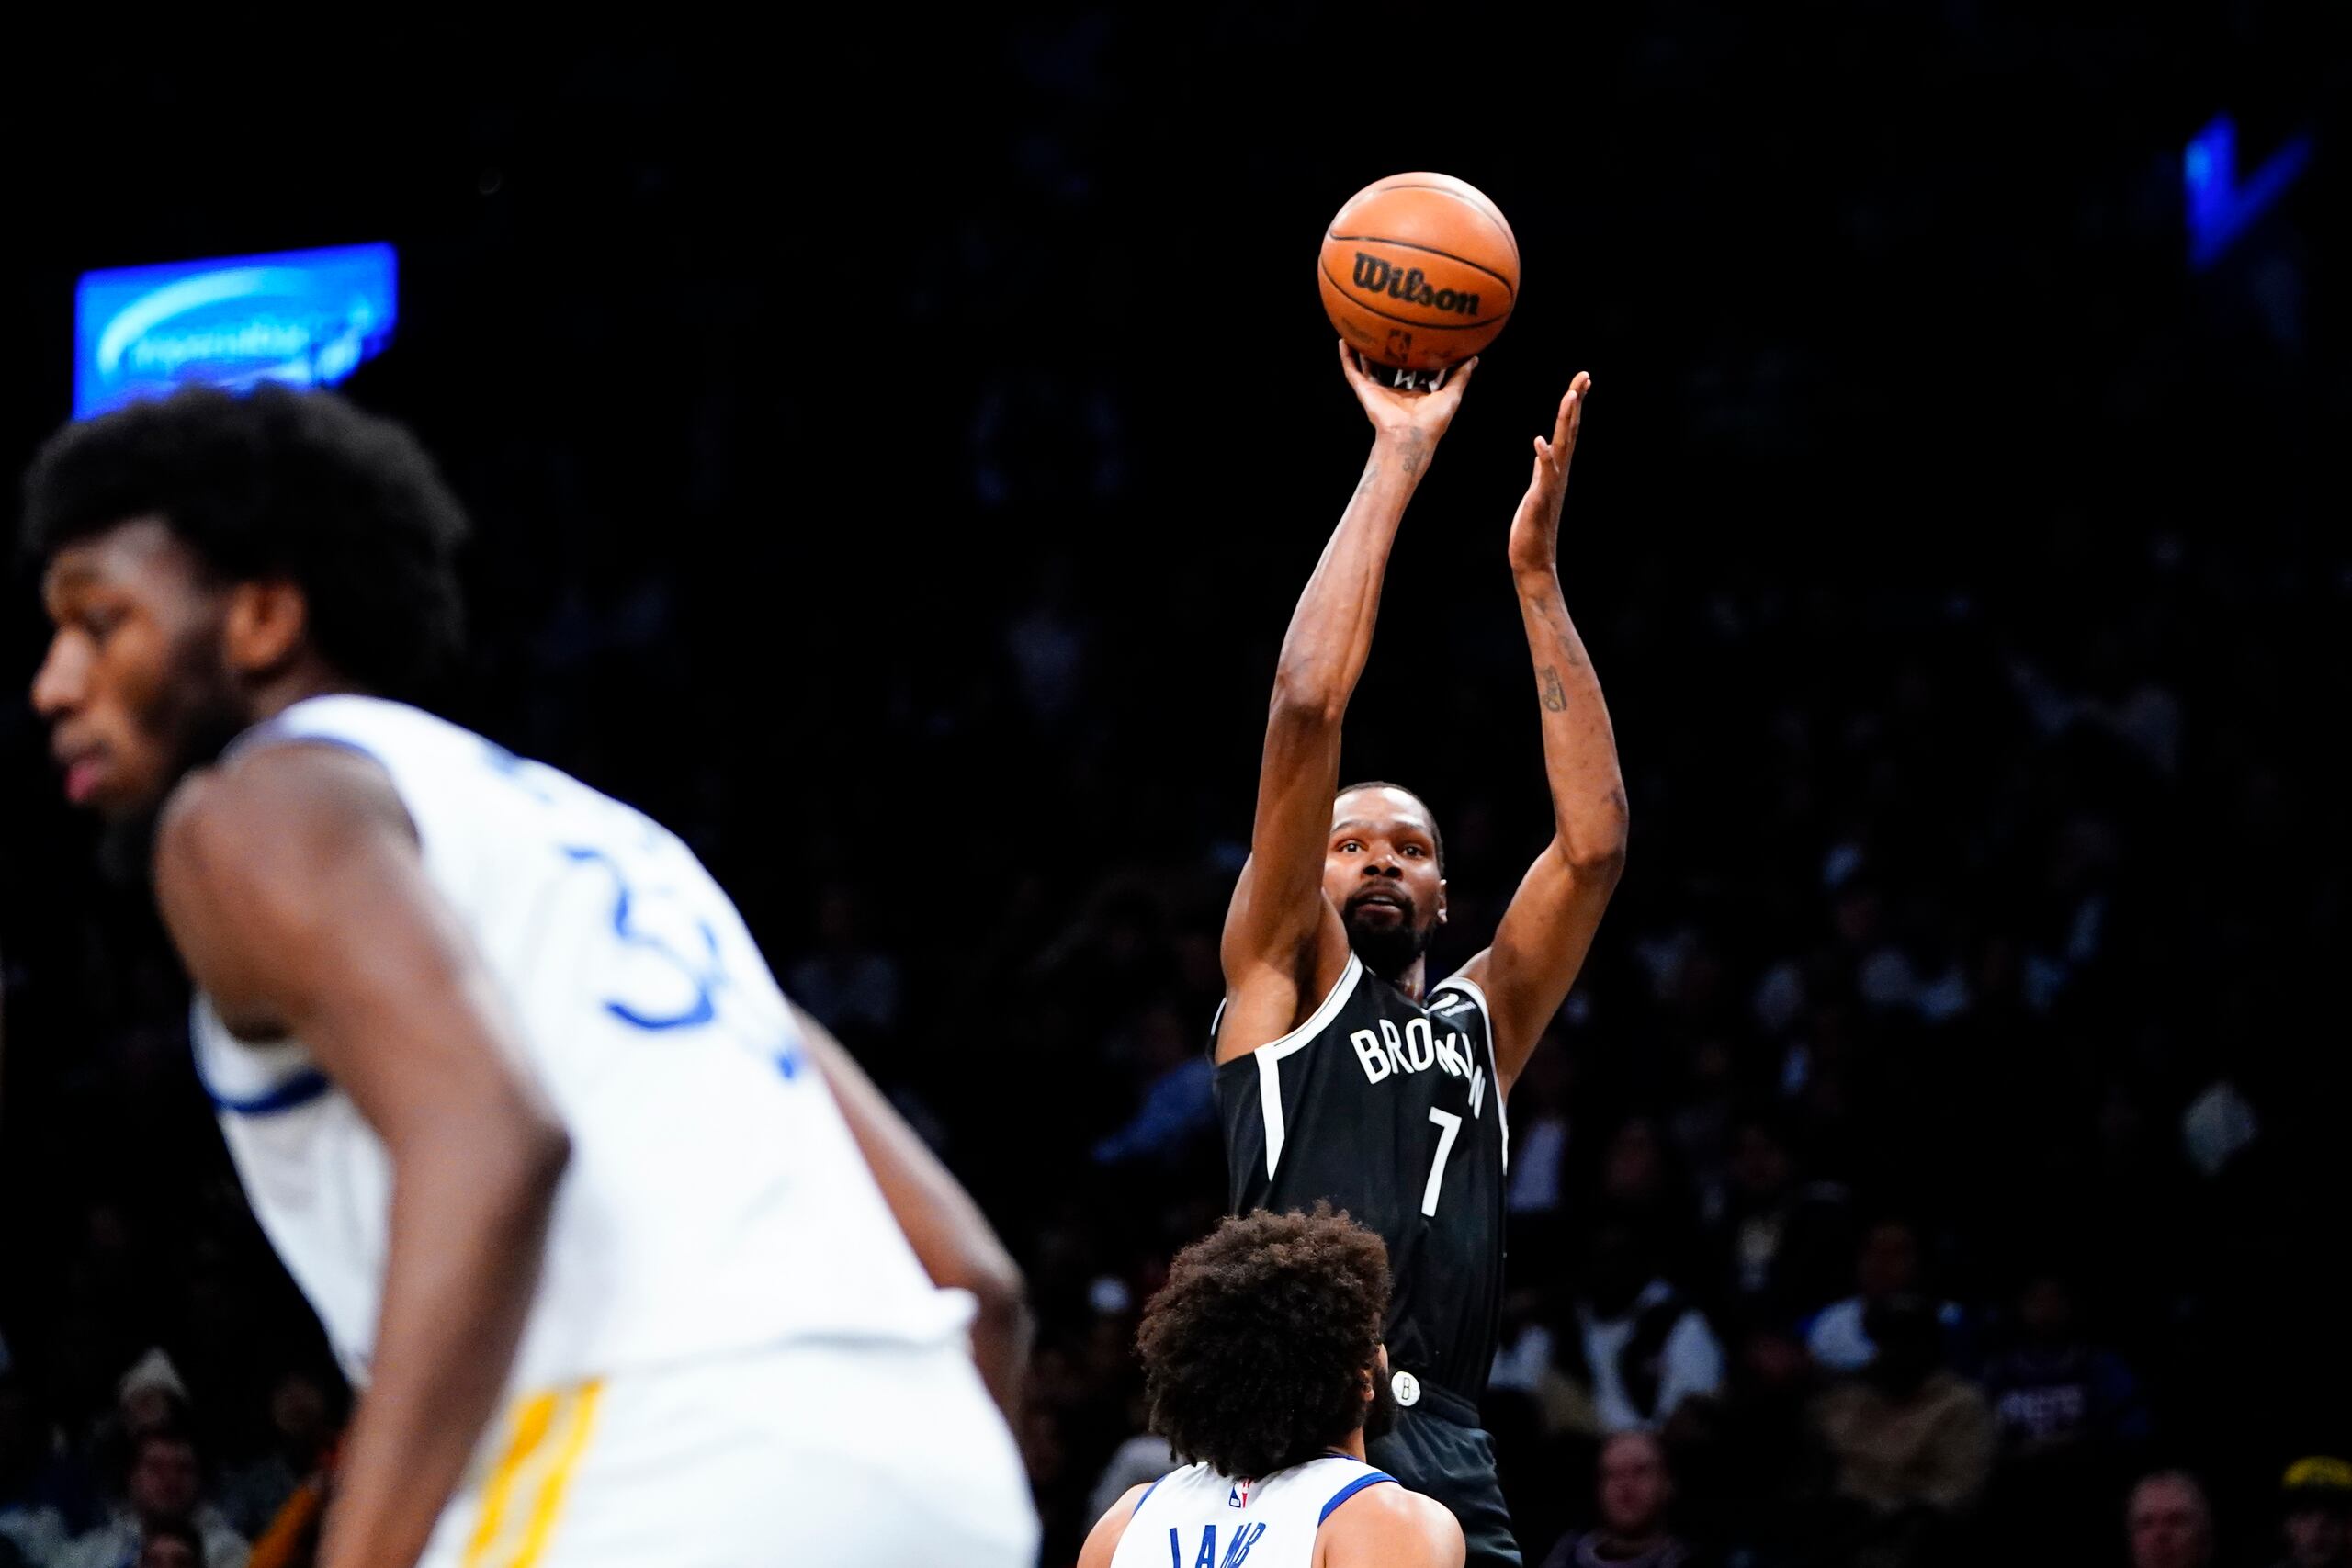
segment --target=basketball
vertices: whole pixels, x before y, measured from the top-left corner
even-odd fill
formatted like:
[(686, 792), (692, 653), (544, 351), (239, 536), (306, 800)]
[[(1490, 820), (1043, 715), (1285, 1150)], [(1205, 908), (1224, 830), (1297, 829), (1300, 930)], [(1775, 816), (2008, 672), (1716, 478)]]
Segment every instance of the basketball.
[(1418, 372), (1436, 371), (1476, 355), (1498, 336), (1513, 309), (1521, 276), (1516, 239), (1499, 209), (1474, 186), (1442, 174), (1420, 172), (1395, 175), (1364, 187), (1343, 205), (1329, 224), (1320, 247), (1318, 283), (1327, 315), (1344, 341), (1375, 364)]

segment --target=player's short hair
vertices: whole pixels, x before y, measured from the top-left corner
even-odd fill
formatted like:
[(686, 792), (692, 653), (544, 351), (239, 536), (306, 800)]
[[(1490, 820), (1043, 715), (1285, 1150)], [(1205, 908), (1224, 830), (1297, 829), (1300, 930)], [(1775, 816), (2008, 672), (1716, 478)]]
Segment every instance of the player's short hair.
[(1145, 1307), (1137, 1335), (1152, 1428), (1186, 1461), (1205, 1461), (1222, 1475), (1258, 1478), (1319, 1455), (1354, 1431), (1366, 1414), (1365, 1375), (1377, 1360), (1391, 1281), (1385, 1247), (1379, 1237), (1320, 1201), (1311, 1213), (1233, 1217), (1176, 1255), (1167, 1282)]
[(458, 652), (462, 623), (453, 556), (468, 531), (466, 514), (415, 438), (401, 424), (363, 412), (337, 395), (265, 384), (242, 395), (198, 386), (64, 426), (40, 449), (27, 474), (21, 542), (27, 555), (43, 564), (61, 548), (139, 517), (156, 516), (221, 581), (284, 576), (302, 588), (313, 645), (338, 674), (387, 695), (408, 694), (439, 672)]
[(1335, 793), (1334, 801), (1347, 794), (1363, 790), (1385, 789), (1394, 790), (1409, 796), (1420, 805), (1429, 822), (1435, 864), (1442, 877), (1444, 867), (1444, 852), (1442, 839), (1435, 813), (1422, 796), (1409, 787), (1390, 781), (1373, 779), (1344, 785)]

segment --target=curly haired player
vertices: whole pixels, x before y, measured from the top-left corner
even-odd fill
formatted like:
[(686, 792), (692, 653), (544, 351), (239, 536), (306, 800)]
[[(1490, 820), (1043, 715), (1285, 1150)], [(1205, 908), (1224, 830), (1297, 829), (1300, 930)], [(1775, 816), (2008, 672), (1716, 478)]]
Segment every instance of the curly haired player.
[(1213, 1036), (1233, 1211), (1293, 1209), (1327, 1198), (1383, 1236), (1396, 1280), (1385, 1332), (1400, 1421), (1374, 1455), (1385, 1469), (1455, 1510), (1476, 1563), (1515, 1568), (1520, 1560), (1477, 1408), (1493, 1357), (1501, 1305), (1506, 1095), (1578, 972), (1623, 865), (1628, 813), (1611, 726), (1597, 678), (1566, 611), (1555, 564), (1562, 503), (1590, 378), (1578, 375), (1560, 403), (1549, 438), (1535, 437), (1532, 476), (1510, 526), (1507, 550), (1532, 662), (1555, 836), (1524, 877), (1487, 946), (1453, 976), (1430, 986), (1424, 955), (1447, 910), (1442, 841), (1431, 810), (1410, 791), (1382, 783), (1337, 789), (1343, 715), (1369, 653), (1388, 555), (1407, 506), (1455, 413), (1476, 361), (1456, 367), (1437, 389), (1418, 395), (1379, 387), (1342, 346), (1343, 370), (1376, 433), (1368, 464), (1296, 607), (1283, 646), (1267, 725), (1251, 851), (1229, 905), (1221, 953), (1227, 993)]
[(1380, 1337), (1389, 1292), (1385, 1252), (1378, 1237), (1321, 1203), (1309, 1213), (1230, 1219), (1176, 1256), (1166, 1285), (1148, 1302), (1137, 1334), (1152, 1427), (1189, 1465), (1126, 1494), (1099, 1521), (1080, 1555), (1079, 1568), (1161, 1568), (1161, 1564), (1306, 1568), (1457, 1568), (1464, 1562), (1462, 1531), (1447, 1510), (1365, 1462), (1365, 1439), (1385, 1431), (1395, 1414)]

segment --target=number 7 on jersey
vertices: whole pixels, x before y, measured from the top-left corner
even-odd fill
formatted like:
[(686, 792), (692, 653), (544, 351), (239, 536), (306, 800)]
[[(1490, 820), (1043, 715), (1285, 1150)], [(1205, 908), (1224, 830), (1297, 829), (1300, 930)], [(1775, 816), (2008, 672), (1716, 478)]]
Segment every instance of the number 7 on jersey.
[(1441, 1128), (1441, 1136), (1425, 1189), (1421, 1210), (1424, 1216), (1433, 1217), (1437, 1210), (1446, 1164), (1460, 1131), (1463, 1119), (1460, 1115), (1431, 1107), (1428, 1118)]

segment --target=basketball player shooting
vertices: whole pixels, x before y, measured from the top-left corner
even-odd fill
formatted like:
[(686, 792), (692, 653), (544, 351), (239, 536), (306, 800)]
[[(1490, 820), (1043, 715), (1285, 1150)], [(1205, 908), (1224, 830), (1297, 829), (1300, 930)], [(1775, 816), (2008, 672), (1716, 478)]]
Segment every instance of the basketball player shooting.
[(25, 526), (55, 631), (31, 689), (73, 800), (147, 838), (161, 913), (197, 986), (196, 1062), (259, 1221), (360, 1387), (319, 1561), (322, 1568), (711, 1568), (787, 1561), (872, 1568), (925, 1562), (1027, 1568), (1037, 1541), (1024, 1476), (994, 1393), (1013, 1399), (1027, 1342), (1017, 1275), (975, 1207), (835, 1044), (786, 1001), (732, 904), (678, 839), (634, 810), (393, 697), (455, 654), (459, 508), (408, 433), (332, 397), (266, 387), (243, 397), (195, 389), (63, 429), (28, 474)]
[(1263, 752), (1251, 852), (1231, 900), (1221, 946), (1227, 993), (1215, 1031), (1216, 1089), (1225, 1130), (1232, 1210), (1296, 1210), (1328, 1199), (1384, 1237), (1395, 1280), (1385, 1334), (1400, 1420), (1371, 1457), (1401, 1482), (1446, 1504), (1463, 1523), (1474, 1565), (1520, 1562), (1477, 1407), (1493, 1359), (1501, 1303), (1506, 1096), (1578, 972), (1623, 863), (1628, 814), (1610, 721), (1594, 671), (1567, 613), (1556, 570), (1559, 519), (1590, 378), (1579, 374), (1560, 403), (1552, 434), (1535, 438), (1533, 473), (1508, 531), (1508, 555), (1532, 656), (1555, 836), (1527, 873), (1487, 947), (1450, 978), (1430, 985), (1425, 954), (1447, 911), (1442, 840), (1430, 808), (1408, 790), (1384, 783), (1338, 789), (1343, 716), (1370, 650), (1385, 568), (1401, 519), (1475, 374), (1475, 358), (1425, 393), (1382, 388), (1343, 344), (1342, 370), (1374, 429), (1371, 458), (1295, 609), (1281, 651)]
[(1153, 1568), (1248, 1563), (1249, 1568), (1461, 1568), (1465, 1553), (1461, 1528), (1442, 1506), (1405, 1489), (1367, 1461), (1365, 1443), (1388, 1430), (1396, 1414), (1381, 1343), (1389, 1276), (1380, 1238), (1321, 1204), (1313, 1213), (1233, 1217), (1175, 1257), (1166, 1283), (1147, 1305), (1137, 1333), (1152, 1428), (1189, 1464), (1122, 1496), (1096, 1525), (1079, 1558), (1079, 1568)]

